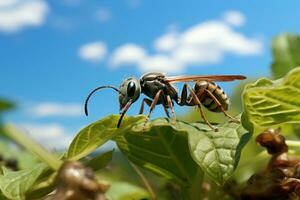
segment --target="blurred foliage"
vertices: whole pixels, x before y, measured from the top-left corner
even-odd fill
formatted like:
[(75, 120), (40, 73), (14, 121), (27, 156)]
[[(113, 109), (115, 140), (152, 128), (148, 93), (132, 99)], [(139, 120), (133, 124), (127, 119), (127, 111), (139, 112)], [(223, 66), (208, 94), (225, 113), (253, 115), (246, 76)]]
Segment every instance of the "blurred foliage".
[(101, 169), (102, 169), (108, 165), (108, 164), (112, 159), (113, 153), (113, 149), (112, 151), (108, 151), (101, 154), (99, 154), (88, 160), (89, 161), (84, 162), (84, 165), (91, 168), (95, 172)]
[(111, 200), (127, 200), (138, 199), (136, 200), (150, 199), (150, 197), (148, 193), (145, 189), (142, 188), (131, 184), (126, 182), (112, 182), (112, 186), (111, 187), (108, 191), (107, 194), (107, 198)]
[(290, 34), (281, 34), (273, 39), (272, 44), (272, 52), (273, 56), (272, 71), (273, 78), (277, 79), (282, 77), (287, 74), (290, 70), (298, 66), (300, 66), (300, 38), (298, 35)]
[(16, 105), (10, 101), (3, 99), (0, 98), (0, 113), (6, 111), (10, 110), (14, 108), (15, 108)]

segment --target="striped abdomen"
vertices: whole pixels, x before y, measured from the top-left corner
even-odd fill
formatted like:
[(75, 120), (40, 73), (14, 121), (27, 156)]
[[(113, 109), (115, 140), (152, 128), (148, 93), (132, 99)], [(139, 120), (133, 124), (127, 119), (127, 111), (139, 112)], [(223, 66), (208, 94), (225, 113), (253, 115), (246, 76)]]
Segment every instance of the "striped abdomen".
[(213, 82), (201, 81), (200, 81), (196, 83), (194, 89), (196, 94), (203, 105), (209, 110), (215, 112), (221, 112), (221, 108), (220, 107), (207, 92), (206, 90), (210, 91), (216, 98), (219, 102), (223, 108), (224, 110), (228, 110), (229, 103), (229, 99), (220, 86)]

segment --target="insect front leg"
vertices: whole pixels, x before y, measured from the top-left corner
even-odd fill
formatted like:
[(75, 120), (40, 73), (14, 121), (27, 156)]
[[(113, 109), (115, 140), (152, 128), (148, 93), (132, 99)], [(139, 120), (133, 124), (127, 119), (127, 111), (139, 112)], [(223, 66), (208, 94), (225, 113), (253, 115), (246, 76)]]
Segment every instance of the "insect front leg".
[(226, 116), (231, 119), (232, 119), (232, 121), (236, 123), (240, 123), (240, 120), (233, 117), (226, 112), (219, 101), (209, 90), (205, 89), (205, 93), (206, 91), (209, 96), (210, 94), (210, 97), (214, 100), (217, 105), (221, 110), (224, 114)]
[(144, 126), (144, 128), (146, 124), (149, 120), (154, 109), (157, 104), (158, 101), (160, 97), (163, 92), (162, 90), (159, 90), (156, 94), (150, 106), (150, 110), (147, 116)]
[(152, 100), (148, 99), (149, 98), (144, 98), (142, 101), (140, 109), (139, 114), (143, 114), (144, 110), (144, 103), (145, 103), (150, 107), (152, 103)]
[(191, 86), (186, 83), (185, 82), (184, 87), (188, 88), (191, 95), (192, 95), (192, 99), (190, 100), (194, 101), (194, 103), (198, 106), (201, 116), (206, 124), (212, 129), (215, 131), (218, 131), (218, 129), (212, 126), (205, 116), (201, 106), (202, 105), (198, 97), (195, 93), (193, 89), (192, 90)]
[[(144, 98), (142, 101), (142, 103), (140, 109), (139, 114), (143, 114), (144, 110), (144, 103), (145, 103), (150, 107), (152, 103), (152, 100), (148, 99), (149, 98)], [(170, 115), (168, 109), (163, 105), (164, 110), (168, 118), (170, 118)]]

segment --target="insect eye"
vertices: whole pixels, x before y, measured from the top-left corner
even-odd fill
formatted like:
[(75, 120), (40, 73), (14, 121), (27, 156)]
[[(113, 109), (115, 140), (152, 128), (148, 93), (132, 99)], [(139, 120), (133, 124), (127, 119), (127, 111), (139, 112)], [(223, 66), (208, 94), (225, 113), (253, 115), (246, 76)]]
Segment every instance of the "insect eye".
[(130, 81), (127, 87), (127, 94), (129, 97), (133, 97), (135, 93), (136, 87), (135, 83), (132, 81)]

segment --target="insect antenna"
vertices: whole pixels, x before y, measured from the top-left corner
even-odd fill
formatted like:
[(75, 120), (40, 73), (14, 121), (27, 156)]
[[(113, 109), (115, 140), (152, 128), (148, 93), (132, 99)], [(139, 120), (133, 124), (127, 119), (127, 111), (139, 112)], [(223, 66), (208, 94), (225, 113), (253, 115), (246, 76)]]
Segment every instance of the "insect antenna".
[(88, 103), (90, 98), (96, 91), (106, 88), (110, 88), (114, 90), (119, 93), (120, 93), (119, 89), (115, 88), (117, 87), (111, 86), (101, 86), (99, 87), (98, 87), (91, 91), (87, 97), (85, 101), (84, 112), (85, 110), (85, 115), (88, 116)]

